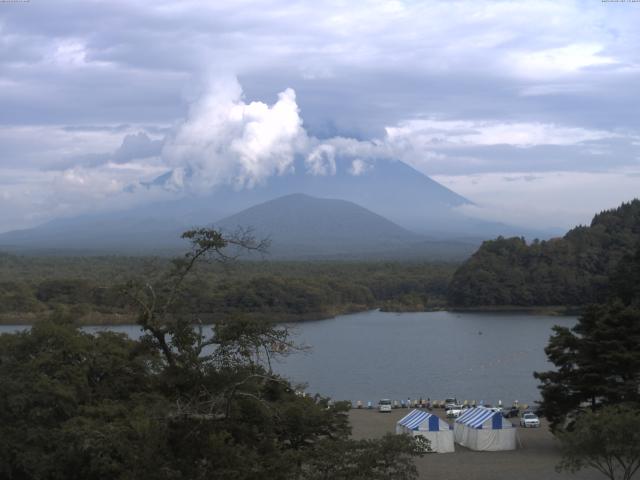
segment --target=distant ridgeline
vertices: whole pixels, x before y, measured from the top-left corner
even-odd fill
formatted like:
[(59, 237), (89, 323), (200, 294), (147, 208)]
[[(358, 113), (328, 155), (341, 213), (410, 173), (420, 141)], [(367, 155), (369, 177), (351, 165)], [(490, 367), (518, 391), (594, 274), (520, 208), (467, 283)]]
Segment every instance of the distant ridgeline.
[(582, 305), (601, 302), (607, 297), (611, 276), (625, 266), (624, 258), (632, 255), (640, 246), (640, 200), (636, 199), (617, 208), (596, 215), (589, 226), (579, 226), (569, 231), (564, 237), (543, 241), (535, 241), (528, 246), (523, 238), (502, 238), (484, 242), (477, 252), (456, 271), (448, 289), (448, 300), (451, 305), (468, 307), (477, 306), (513, 306)]

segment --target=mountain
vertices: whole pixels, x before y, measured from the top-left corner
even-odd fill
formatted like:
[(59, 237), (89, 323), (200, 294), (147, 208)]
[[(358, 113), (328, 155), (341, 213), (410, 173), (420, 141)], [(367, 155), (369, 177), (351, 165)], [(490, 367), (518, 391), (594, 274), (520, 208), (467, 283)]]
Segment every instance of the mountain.
[(55, 220), (31, 229), (18, 230), (0, 234), (0, 249), (23, 253), (32, 252), (49, 254), (56, 253), (88, 254), (105, 253), (147, 254), (174, 253), (187, 247), (186, 243), (180, 239), (180, 234), (193, 225), (162, 218), (162, 212), (158, 212), (153, 216), (141, 216), (124, 212), (106, 214), (85, 215), (68, 219)]
[(302, 194), (290, 194), (249, 208), (217, 222), (215, 226), (224, 231), (233, 231), (248, 225), (252, 226), (255, 235), (260, 238), (267, 237), (271, 240), (269, 256), (277, 258), (334, 258), (342, 256), (365, 256), (378, 254), (396, 256), (405, 254), (409, 249), (428, 251), (428, 245), (423, 237), (407, 230), (379, 215), (348, 201), (333, 199), (321, 199)]
[[(359, 205), (387, 218), (408, 230), (436, 236), (441, 233), (447, 236), (454, 231), (472, 232), (470, 219), (456, 212), (457, 207), (472, 204), (468, 200), (400, 161), (378, 161), (357, 175), (352, 173), (347, 163), (337, 162), (334, 174), (314, 175), (307, 172), (307, 166), (300, 159), (295, 164), (292, 172), (273, 176), (251, 188), (240, 189), (229, 185), (219, 185), (207, 195), (196, 197), (185, 197), (179, 201), (182, 211), (191, 216), (205, 205), (214, 208), (228, 216), (260, 203), (291, 194), (301, 193), (320, 198), (342, 199)], [(171, 176), (166, 174), (143, 186), (146, 188), (171, 188)], [(187, 182), (196, 174), (191, 171), (186, 171)], [(208, 220), (217, 220), (223, 217)]]
[(579, 226), (569, 231), (564, 237), (528, 244), (521, 238), (501, 238), (485, 242), (456, 272), (449, 287), (449, 303), (460, 306), (484, 306), (507, 305), (525, 306), (570, 305), (574, 306), (605, 301), (608, 293), (609, 280), (615, 272), (624, 266), (623, 259), (631, 256), (640, 246), (640, 200), (636, 199), (615, 209), (596, 214), (589, 226)]
[[(459, 209), (471, 202), (400, 161), (378, 161), (354, 176), (348, 164), (338, 161), (333, 175), (310, 175), (303, 161), (298, 160), (290, 173), (273, 176), (252, 188), (239, 189), (226, 185), (218, 186), (205, 195), (172, 194), (172, 199), (114, 212), (85, 215), (73, 218), (55, 220), (31, 229), (0, 234), (0, 248), (16, 251), (68, 251), (128, 253), (174, 253), (185, 248), (185, 243), (178, 238), (181, 232), (195, 226), (210, 225), (252, 207), (288, 195), (300, 193), (315, 197), (338, 199), (354, 203), (392, 222), (406, 230), (422, 235), (427, 243), (418, 249), (422, 253), (427, 247), (436, 252), (448, 251), (452, 238), (464, 246), (463, 251), (468, 252), (470, 243), (479, 245), (482, 239), (498, 235), (524, 235), (531, 237), (544, 235), (505, 225), (472, 219), (462, 214)], [(152, 181), (127, 187), (124, 193), (134, 195), (142, 189), (172, 190), (170, 171)], [(413, 256), (412, 250), (405, 250), (407, 257)], [(194, 172), (187, 172), (187, 176), (195, 176)], [(249, 221), (245, 226), (255, 226)]]
[[(336, 162), (334, 174), (314, 175), (308, 173), (304, 161), (295, 162), (293, 173), (273, 176), (249, 189), (240, 189), (226, 185), (219, 186), (209, 194), (201, 197), (185, 197), (169, 208), (174, 209), (179, 206), (181, 213), (180, 218), (202, 218), (203, 205), (223, 214), (203, 223), (219, 219), (255, 205), (290, 194), (301, 193), (320, 198), (340, 199), (352, 202), (380, 215), (408, 230), (428, 236), (431, 240), (448, 240), (456, 238), (479, 243), (487, 238), (499, 235), (509, 236), (514, 235), (532, 238), (550, 238), (550, 233), (471, 218), (462, 213), (461, 207), (473, 205), (471, 201), (442, 185), (403, 162), (383, 160), (373, 163), (358, 175), (354, 175), (349, 163)], [(170, 176), (165, 174), (152, 183), (154, 187), (161, 188), (169, 182)], [(187, 176), (196, 174), (187, 171)]]

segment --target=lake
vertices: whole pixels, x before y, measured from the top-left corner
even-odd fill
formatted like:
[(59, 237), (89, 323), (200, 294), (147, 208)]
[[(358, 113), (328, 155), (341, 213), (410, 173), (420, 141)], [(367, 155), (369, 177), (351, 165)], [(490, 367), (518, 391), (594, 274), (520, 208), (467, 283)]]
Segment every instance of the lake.
[[(297, 343), (311, 346), (310, 352), (292, 354), (273, 365), (274, 369), (296, 382), (307, 382), (309, 393), (318, 392), (333, 398), (376, 402), (383, 397), (394, 399), (420, 398), (443, 399), (448, 396), (491, 403), (518, 401), (529, 404), (540, 397), (532, 371), (543, 371), (551, 368), (544, 353), (553, 325), (572, 326), (577, 318), (511, 313), (465, 313), (443, 312), (395, 313), (372, 311), (289, 325)], [(113, 327), (88, 327), (89, 332), (106, 328), (123, 332), (135, 338), (140, 334), (138, 326), (117, 326)], [(13, 331), (22, 327), (0, 326), (0, 332)]]

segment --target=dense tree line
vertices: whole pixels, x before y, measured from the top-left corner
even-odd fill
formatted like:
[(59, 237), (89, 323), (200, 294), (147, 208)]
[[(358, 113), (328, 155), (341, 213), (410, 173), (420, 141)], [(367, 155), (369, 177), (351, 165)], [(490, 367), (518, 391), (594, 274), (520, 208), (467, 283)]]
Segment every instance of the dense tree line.
[[(452, 264), (385, 262), (296, 262), (240, 261), (222, 271), (209, 265), (199, 265), (189, 279), (180, 300), (182, 310), (195, 312), (207, 322), (234, 314), (278, 321), (299, 320), (328, 317), (336, 314), (373, 308), (398, 311), (437, 308), (444, 305), (448, 283), (455, 268)], [(172, 267), (169, 259), (134, 257), (37, 257), (1, 255), (0, 264), (0, 320), (6, 323), (19, 322), (30, 323), (46, 317), (59, 310), (69, 311), (86, 323), (106, 323), (133, 322), (133, 317), (121, 295), (129, 279), (158, 276)]]
[(523, 238), (501, 238), (484, 242), (480, 249), (456, 271), (448, 290), (449, 303), (458, 306), (492, 306), (505, 305), (524, 306), (569, 305), (578, 306), (605, 301), (610, 290), (609, 278), (625, 255), (631, 254), (640, 242), (640, 200), (636, 199), (617, 208), (596, 215), (589, 226), (582, 226), (572, 229), (564, 237), (545, 241), (534, 241), (529, 245)]

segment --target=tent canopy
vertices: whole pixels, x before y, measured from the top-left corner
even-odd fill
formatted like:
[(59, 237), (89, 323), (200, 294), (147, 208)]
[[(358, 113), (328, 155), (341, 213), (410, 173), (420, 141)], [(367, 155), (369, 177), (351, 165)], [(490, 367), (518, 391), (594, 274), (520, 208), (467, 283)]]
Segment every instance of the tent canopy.
[(398, 421), (397, 424), (411, 430), (432, 431), (448, 430), (452, 428), (437, 416), (425, 411), (414, 410)]
[(476, 408), (472, 408), (457, 418), (455, 422), (458, 424), (464, 425), (470, 428), (479, 429), (485, 429), (489, 428), (494, 430), (508, 428), (514, 428), (510, 421), (506, 420), (499, 411), (495, 411), (491, 409), (483, 407), (478, 407)]

